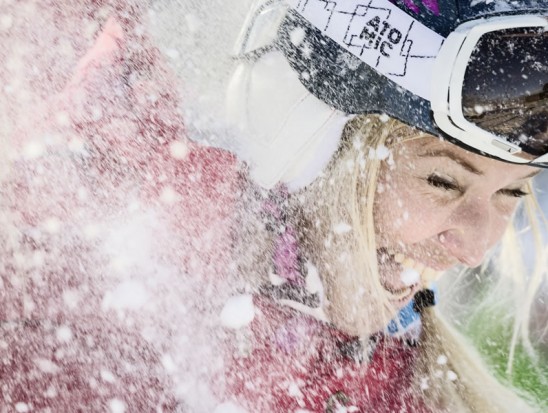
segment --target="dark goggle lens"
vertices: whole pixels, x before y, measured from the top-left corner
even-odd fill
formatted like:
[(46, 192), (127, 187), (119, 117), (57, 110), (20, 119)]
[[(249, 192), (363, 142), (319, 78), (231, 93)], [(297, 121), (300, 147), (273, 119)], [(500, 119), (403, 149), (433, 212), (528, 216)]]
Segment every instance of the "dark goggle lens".
[(538, 156), (548, 153), (548, 33), (541, 28), (513, 28), (487, 33), (481, 37), (471, 56), (465, 75), (462, 93), (464, 116), (468, 121), (517, 145), (528, 155)]

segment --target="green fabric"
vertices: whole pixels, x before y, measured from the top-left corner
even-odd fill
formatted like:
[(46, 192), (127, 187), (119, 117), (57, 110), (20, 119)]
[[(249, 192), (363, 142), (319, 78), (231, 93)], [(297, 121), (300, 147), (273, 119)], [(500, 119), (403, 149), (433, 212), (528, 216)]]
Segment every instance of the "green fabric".
[(510, 350), (510, 345), (513, 328), (511, 322), (504, 322), (495, 314), (486, 314), (484, 311), (471, 317), (465, 328), (465, 332), (477, 347), (500, 380), (523, 392), (527, 396), (532, 399), (548, 412), (548, 355), (539, 351), (535, 356), (535, 360), (529, 356), (522, 345), (516, 346), (512, 373), (509, 377), (507, 373), (507, 368)]

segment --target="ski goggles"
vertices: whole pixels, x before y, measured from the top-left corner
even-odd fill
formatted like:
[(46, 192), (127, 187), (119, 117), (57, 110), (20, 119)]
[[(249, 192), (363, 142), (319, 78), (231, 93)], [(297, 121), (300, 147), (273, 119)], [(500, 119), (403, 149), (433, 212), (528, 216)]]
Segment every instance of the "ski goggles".
[(448, 135), (480, 151), (514, 163), (529, 163), (540, 166), (548, 167), (548, 17), (526, 15), (522, 16), (498, 17), (465, 23), (449, 35), (441, 48), (434, 66), (431, 100), (433, 117), (437, 127)]
[[(506, 161), (548, 167), (548, 10), (530, 12), (526, 15), (494, 16), (466, 22), (458, 26), (445, 38), (422, 24), (387, 0), (347, 0), (343, 2), (326, 2), (321, 0), (287, 1), (272, 0), (263, 3), (248, 19), (236, 50), (238, 56), (252, 61), (273, 50), (282, 51), (306, 88), (317, 97), (337, 109), (350, 114), (385, 113), (432, 134), (441, 136), (468, 149)], [(274, 24), (279, 30), (272, 30)]]

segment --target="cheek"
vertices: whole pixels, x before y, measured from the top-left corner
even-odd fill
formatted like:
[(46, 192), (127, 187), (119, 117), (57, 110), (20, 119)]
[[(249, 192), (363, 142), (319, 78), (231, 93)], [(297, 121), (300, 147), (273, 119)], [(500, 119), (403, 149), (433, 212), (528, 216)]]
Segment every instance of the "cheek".
[(508, 208), (503, 212), (496, 212), (493, 220), (493, 224), (491, 225), (490, 244), (492, 246), (499, 242), (506, 231), (512, 220), (513, 214), (515, 208)]
[(407, 183), (385, 185), (381, 187), (381, 192), (377, 194), (375, 205), (375, 227), (380, 246), (387, 246), (394, 243), (412, 244), (428, 238), (437, 233), (439, 227), (444, 218), (442, 214), (444, 210), (426, 197)]
[(504, 197), (501, 199), (491, 199), (490, 214), (489, 240), (489, 245), (493, 246), (500, 241), (502, 237), (511, 223), (515, 212), (519, 204), (518, 198), (510, 199)]

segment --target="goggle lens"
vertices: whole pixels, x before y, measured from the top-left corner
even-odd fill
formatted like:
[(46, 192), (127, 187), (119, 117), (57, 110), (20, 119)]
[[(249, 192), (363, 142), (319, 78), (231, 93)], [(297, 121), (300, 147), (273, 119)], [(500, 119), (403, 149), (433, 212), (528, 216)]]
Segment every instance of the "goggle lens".
[(471, 56), (465, 74), (462, 94), (463, 114), (468, 121), (520, 147), (525, 154), (536, 157), (548, 153), (548, 33), (541, 28), (510, 28), (484, 34), (480, 39)]

